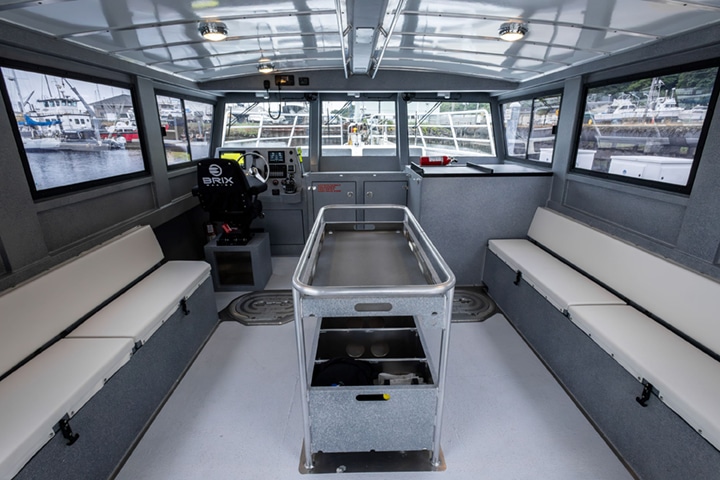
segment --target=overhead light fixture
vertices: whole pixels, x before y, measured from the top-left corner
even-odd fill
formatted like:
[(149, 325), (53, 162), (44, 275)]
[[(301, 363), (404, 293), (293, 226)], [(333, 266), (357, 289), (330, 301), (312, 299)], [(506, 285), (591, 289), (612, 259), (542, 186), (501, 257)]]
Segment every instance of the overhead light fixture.
[(258, 68), (258, 72), (263, 74), (267, 74), (271, 73), (275, 71), (275, 67), (274, 65), (269, 59), (265, 58), (261, 58), (259, 61), (257, 68)]
[(228, 30), (226, 24), (219, 22), (203, 22), (199, 25), (198, 29), (201, 35), (206, 39), (212, 41), (220, 41), (225, 39), (228, 34)]
[(194, 9), (204, 9), (217, 7), (219, 4), (219, 0), (193, 0), (191, 4), (191, 8)]
[(499, 34), (501, 39), (512, 42), (522, 39), (528, 32), (528, 28), (526, 24), (517, 22), (507, 22), (502, 24), (499, 30)]

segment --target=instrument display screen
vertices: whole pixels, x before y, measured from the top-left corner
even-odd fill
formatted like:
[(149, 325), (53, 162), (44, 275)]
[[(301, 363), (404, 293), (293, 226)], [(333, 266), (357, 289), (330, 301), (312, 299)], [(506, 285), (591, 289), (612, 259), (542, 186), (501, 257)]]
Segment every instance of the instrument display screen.
[(285, 162), (285, 158), (284, 151), (274, 151), (270, 150), (272, 151), (268, 151), (268, 162), (271, 163), (283, 163)]
[(227, 160), (235, 161), (239, 163), (242, 168), (245, 164), (245, 151), (224, 151), (220, 153), (219, 158)]

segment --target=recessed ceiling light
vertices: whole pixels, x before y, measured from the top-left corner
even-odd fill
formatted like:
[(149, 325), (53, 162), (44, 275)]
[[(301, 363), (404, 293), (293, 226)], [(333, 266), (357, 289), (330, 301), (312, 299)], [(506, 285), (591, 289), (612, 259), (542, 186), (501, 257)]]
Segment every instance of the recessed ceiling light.
[(274, 65), (273, 64), (269, 59), (265, 58), (261, 58), (259, 61), (258, 66), (258, 72), (264, 74), (272, 73), (275, 69)]
[(508, 22), (502, 24), (499, 30), (499, 34), (501, 39), (512, 42), (522, 39), (528, 32), (528, 28), (526, 24), (517, 22)]
[(206, 39), (212, 41), (219, 41), (223, 40), (227, 37), (228, 33), (227, 27), (224, 23), (220, 22), (203, 22), (199, 25), (198, 29), (201, 35)]
[(193, 0), (191, 4), (191, 8), (194, 9), (200, 9), (213, 8), (218, 6), (219, 4), (219, 0)]

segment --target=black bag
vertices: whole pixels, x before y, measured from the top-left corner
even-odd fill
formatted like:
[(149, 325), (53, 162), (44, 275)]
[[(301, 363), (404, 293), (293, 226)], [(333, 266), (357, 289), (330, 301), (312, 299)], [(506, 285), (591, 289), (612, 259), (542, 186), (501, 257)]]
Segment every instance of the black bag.
[(358, 386), (373, 385), (378, 375), (377, 368), (371, 363), (364, 361), (346, 357), (337, 357), (316, 366), (314, 372), (312, 386)]

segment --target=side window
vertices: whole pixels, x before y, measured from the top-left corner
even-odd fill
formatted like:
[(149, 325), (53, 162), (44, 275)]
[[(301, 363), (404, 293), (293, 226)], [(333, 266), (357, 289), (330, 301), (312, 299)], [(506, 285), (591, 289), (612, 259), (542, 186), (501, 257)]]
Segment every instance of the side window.
[(185, 100), (185, 108), (186, 120), (188, 123), (188, 137), (190, 142), (191, 160), (198, 160), (211, 157), (210, 147), (213, 124), (213, 110), (214, 106), (211, 104), (197, 101)]
[(411, 157), (418, 156), (434, 156), (443, 155), (452, 157), (467, 156), (495, 156), (495, 152), (492, 128), (492, 120), (489, 103), (479, 102), (421, 101), (413, 101), (408, 103), (408, 132)]
[(135, 118), (133, 96), (130, 88), (19, 69), (2, 67), (2, 73), (18, 135), (18, 148), (24, 158), (29, 183), (34, 197), (43, 197), (115, 181), (126, 176), (146, 173), (147, 169)]
[(527, 99), (502, 104), (507, 154), (510, 157), (525, 159), (545, 163), (551, 163), (556, 134), (556, 128), (560, 110), (561, 95), (548, 95)]
[(637, 183), (651, 184), (662, 188), (688, 190), (699, 159), (709, 110), (711, 105), (718, 71), (718, 67), (713, 67), (658, 76), (650, 76), (634, 80), (587, 88), (583, 120), (578, 139), (578, 149), (573, 171), (599, 175)]
[(507, 155), (511, 157), (522, 158), (526, 158), (532, 113), (532, 99), (506, 103), (502, 105)]
[(189, 100), (167, 95), (157, 95), (156, 98), (161, 125), (164, 133), (163, 139), (167, 165), (169, 166), (181, 164), (210, 157), (210, 152), (212, 125), (213, 104), (204, 102)]

